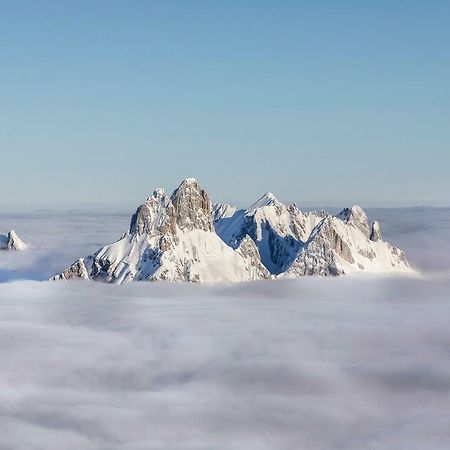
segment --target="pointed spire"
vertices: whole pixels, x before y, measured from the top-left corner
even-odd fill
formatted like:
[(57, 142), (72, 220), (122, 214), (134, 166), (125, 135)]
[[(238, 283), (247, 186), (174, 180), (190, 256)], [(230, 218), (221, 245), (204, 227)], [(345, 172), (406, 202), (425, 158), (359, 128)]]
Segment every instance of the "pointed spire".
[(384, 239), (382, 237), (380, 225), (378, 221), (374, 221), (372, 225), (370, 237), (370, 240), (376, 242)]
[(272, 192), (266, 192), (263, 196), (259, 198), (256, 202), (249, 207), (247, 211), (250, 211), (259, 208), (267, 206), (269, 206), (281, 204), (279, 201)]
[(213, 231), (211, 211), (211, 203), (206, 191), (202, 189), (196, 179), (192, 178), (186, 178), (172, 194), (171, 200), (175, 209), (176, 222), (180, 229), (185, 230), (200, 229), (206, 231)]

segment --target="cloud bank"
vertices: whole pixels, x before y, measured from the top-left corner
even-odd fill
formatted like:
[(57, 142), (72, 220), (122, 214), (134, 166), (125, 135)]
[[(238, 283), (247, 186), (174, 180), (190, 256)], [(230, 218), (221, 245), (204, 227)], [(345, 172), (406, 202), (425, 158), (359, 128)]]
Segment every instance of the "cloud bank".
[(87, 282), (55, 283), (20, 282), (4, 284), (1, 289), (0, 366), (0, 417), (1, 449), (67, 449), (278, 449), (303, 448), (326, 449), (445, 449), (450, 441), (450, 369), (449, 350), (450, 283), (447, 278), (426, 279), (308, 279), (214, 287), (138, 283), (120, 287)]

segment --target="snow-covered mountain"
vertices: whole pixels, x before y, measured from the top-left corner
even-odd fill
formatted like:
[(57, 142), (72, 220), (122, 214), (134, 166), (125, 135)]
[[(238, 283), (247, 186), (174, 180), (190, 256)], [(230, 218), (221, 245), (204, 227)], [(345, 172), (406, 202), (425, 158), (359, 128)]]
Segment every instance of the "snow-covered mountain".
[(157, 189), (147, 201), (139, 207), (133, 217), (128, 231), (116, 242), (100, 249), (93, 255), (78, 260), (55, 279), (83, 278), (118, 283), (134, 280), (157, 280), (203, 282), (244, 281), (267, 278), (271, 275), (261, 262), (256, 245), (250, 238), (242, 239), (236, 250), (229, 246), (215, 233), (212, 216), (211, 203), (208, 196), (195, 179), (190, 178), (183, 181), (170, 197), (166, 195), (163, 189)]
[(158, 189), (140, 206), (132, 217), (128, 231), (116, 242), (101, 248), (94, 254), (80, 259), (54, 279), (82, 278), (118, 283), (134, 280), (157, 280), (203, 282), (244, 281), (277, 277), (294, 277), (308, 275), (339, 275), (359, 271), (374, 272), (411, 271), (402, 251), (383, 240), (378, 221), (370, 226), (365, 212), (358, 206), (344, 209), (338, 216), (332, 216), (324, 212), (303, 212), (294, 204), (287, 206), (276, 199), (273, 194), (267, 193), (247, 209), (243, 210), (224, 204), (216, 204), (212, 206), (208, 196), (195, 179), (190, 178), (183, 181), (169, 198), (162, 189)]
[(19, 251), (27, 249), (27, 244), (16, 234), (14, 230), (12, 230), (5, 234), (0, 234), (0, 250), (6, 250)]
[(295, 277), (307, 275), (339, 275), (358, 271), (373, 272), (407, 272), (411, 271), (403, 252), (382, 239), (380, 225), (375, 221), (370, 227), (367, 215), (359, 206), (344, 209), (335, 217), (323, 211), (304, 213), (294, 204), (287, 206), (277, 200), (273, 194), (267, 193), (246, 210), (237, 210), (232, 214), (229, 205), (225, 208), (220, 204), (213, 205), (213, 212), (230, 211), (230, 214), (213, 214), (216, 231), (224, 241), (234, 248), (238, 247), (245, 236), (249, 235), (257, 245), (263, 263), (273, 275), (281, 277)]

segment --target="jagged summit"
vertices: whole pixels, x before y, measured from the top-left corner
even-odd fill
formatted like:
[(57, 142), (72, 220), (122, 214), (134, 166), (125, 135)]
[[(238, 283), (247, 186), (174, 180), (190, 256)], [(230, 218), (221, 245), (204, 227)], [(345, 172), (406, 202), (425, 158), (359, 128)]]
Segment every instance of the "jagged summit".
[(163, 233), (174, 232), (175, 222), (173, 207), (168, 196), (165, 193), (163, 189), (158, 189), (153, 192), (152, 196), (148, 198), (146, 202), (138, 207), (135, 213), (132, 217), (129, 230), (130, 234), (144, 235), (151, 237)]
[(163, 188), (158, 188), (153, 191), (152, 197), (157, 198), (163, 198), (161, 197), (165, 196), (165, 189)]
[(27, 244), (18, 236), (14, 230), (12, 230), (5, 234), (0, 234), (0, 250), (19, 251), (27, 249)]
[(370, 231), (368, 219), (366, 214), (362, 208), (357, 205), (355, 205), (350, 208), (345, 208), (339, 213), (338, 217), (347, 224), (350, 223), (359, 228), (364, 234), (368, 239), (370, 235)]
[(267, 206), (272, 206), (280, 204), (278, 200), (272, 192), (267, 192), (262, 196), (253, 204), (246, 210), (249, 211), (254, 210)]
[(198, 184), (198, 182), (196, 178), (192, 177), (188, 177), (184, 179), (180, 184), (180, 185), (187, 184), (194, 184), (192, 183)]
[(294, 204), (287, 206), (281, 202), (269, 191), (247, 209), (238, 209), (225, 203), (212, 205), (207, 193), (194, 178), (187, 178), (168, 196), (163, 189), (157, 189), (133, 214), (128, 231), (116, 242), (101, 248), (94, 254), (80, 259), (54, 279), (82, 278), (117, 283), (135, 280), (157, 280), (203, 282), (244, 281), (277, 277), (295, 277), (309, 275), (340, 275), (357, 271), (378, 272), (406, 272), (410, 269), (403, 252), (382, 239), (379, 222), (374, 222), (370, 228), (366, 213), (358, 206), (343, 209), (336, 217), (323, 212), (304, 213)]
[(174, 212), (177, 224), (180, 228), (189, 230), (200, 229), (207, 231), (212, 231), (213, 229), (211, 210), (212, 209), (210, 200), (206, 192), (201, 187), (195, 178), (186, 178), (173, 193), (171, 197), (171, 201), (174, 207)]
[(219, 204), (214, 204), (212, 207), (212, 212), (213, 222), (233, 217), (237, 210), (237, 208), (228, 204), (223, 204), (217, 203)]

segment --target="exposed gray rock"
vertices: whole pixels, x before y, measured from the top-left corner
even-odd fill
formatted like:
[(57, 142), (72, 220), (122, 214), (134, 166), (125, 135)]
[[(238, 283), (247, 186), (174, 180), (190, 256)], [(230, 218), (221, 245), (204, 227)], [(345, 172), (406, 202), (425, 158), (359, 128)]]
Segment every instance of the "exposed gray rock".
[(373, 260), (376, 258), (376, 254), (374, 250), (372, 249), (358, 248), (358, 253), (368, 259)]
[(267, 268), (262, 264), (259, 252), (257, 247), (254, 241), (247, 235), (242, 240), (239, 246), (236, 250), (247, 262), (247, 270), (249, 270), (252, 275), (252, 278), (257, 279), (265, 279), (270, 278), (271, 275)]
[(288, 211), (292, 218), (292, 221), (290, 225), (290, 230), (291, 228), (293, 234), (298, 241), (305, 241), (308, 237), (311, 230), (308, 230), (305, 216), (295, 203), (288, 206)]
[(193, 178), (189, 178), (184, 180), (171, 196), (171, 200), (175, 210), (176, 223), (181, 230), (187, 230), (198, 229), (206, 231), (213, 231), (213, 226), (211, 212), (211, 202), (206, 192), (202, 189), (197, 181)]
[(370, 240), (376, 242), (380, 240), (383, 240), (382, 237), (380, 225), (378, 221), (374, 221), (372, 225), (370, 237)]
[(310, 275), (328, 276), (329, 275), (339, 275), (344, 272), (336, 266), (336, 255), (353, 265), (354, 260), (349, 246), (337, 232), (334, 226), (332, 217), (328, 216), (321, 221), (313, 231), (308, 241), (304, 244), (295, 260), (285, 272), (287, 277)]
[(83, 258), (80, 259), (73, 263), (70, 267), (60, 274), (52, 278), (53, 281), (58, 280), (82, 279), (89, 279), (89, 275)]
[(170, 233), (175, 234), (175, 228), (176, 219), (175, 214), (175, 209), (169, 197), (165, 194), (163, 189), (156, 189), (144, 204), (139, 206), (136, 212), (132, 217), (129, 231), (131, 234), (135, 233), (139, 235), (145, 235), (152, 237), (157, 235)]

